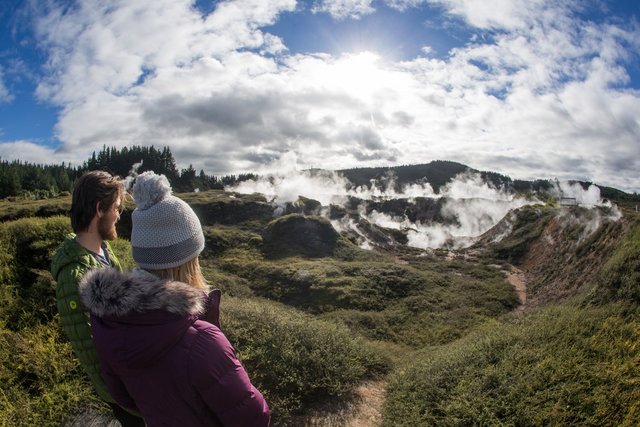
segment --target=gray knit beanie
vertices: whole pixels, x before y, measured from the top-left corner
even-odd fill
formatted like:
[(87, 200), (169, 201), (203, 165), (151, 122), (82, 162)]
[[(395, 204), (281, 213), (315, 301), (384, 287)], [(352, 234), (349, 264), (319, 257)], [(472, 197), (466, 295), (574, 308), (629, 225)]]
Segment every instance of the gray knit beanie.
[(134, 200), (137, 206), (132, 215), (132, 228), (131, 241), (133, 258), (141, 268), (150, 269), (165, 269), (179, 266), (199, 255), (204, 247), (204, 236), (198, 217), (187, 203), (171, 194), (171, 187), (166, 177), (150, 171), (137, 176), (132, 191)]

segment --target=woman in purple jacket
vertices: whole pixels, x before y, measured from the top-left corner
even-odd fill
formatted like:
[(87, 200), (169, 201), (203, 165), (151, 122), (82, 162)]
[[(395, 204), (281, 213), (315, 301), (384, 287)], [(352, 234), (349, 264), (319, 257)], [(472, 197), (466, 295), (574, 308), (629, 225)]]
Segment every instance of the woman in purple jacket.
[(133, 196), (137, 206), (132, 215), (133, 225), (131, 238), (133, 257), (140, 268), (128, 273), (109, 270), (95, 270), (86, 275), (80, 285), (81, 299), (91, 313), (93, 340), (101, 362), (102, 374), (111, 394), (120, 405), (141, 414), (148, 426), (269, 426), (270, 411), (262, 395), (251, 383), (233, 348), (219, 327), (218, 318), (219, 291), (207, 297), (206, 284), (199, 267), (198, 256), (204, 247), (204, 236), (197, 216), (185, 202), (173, 196), (166, 177), (147, 172), (137, 177), (133, 190)]

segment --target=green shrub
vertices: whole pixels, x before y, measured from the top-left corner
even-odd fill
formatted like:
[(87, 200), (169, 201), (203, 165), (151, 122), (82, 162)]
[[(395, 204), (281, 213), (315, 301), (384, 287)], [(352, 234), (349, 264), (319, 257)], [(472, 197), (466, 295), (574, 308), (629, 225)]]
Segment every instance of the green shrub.
[(204, 191), (206, 192), (192, 193), (178, 193), (176, 195), (186, 201), (194, 210), (203, 225), (239, 225), (257, 230), (262, 228), (272, 219), (274, 207), (269, 203), (267, 203), (263, 195), (257, 194), (247, 195), (215, 190)]
[(546, 308), (521, 322), (506, 324), (491, 322), (453, 344), (423, 351), (413, 362), (397, 372), (389, 384), (383, 424), (389, 426), (441, 425), (446, 426), (479, 425), (560, 425), (582, 426), (637, 425), (640, 419), (640, 315), (637, 310), (625, 318), (619, 316), (620, 306), (583, 309), (567, 306)]
[(37, 218), (25, 218), (0, 224), (0, 284), (2, 301), (0, 305), (2, 318), (7, 327), (17, 330), (25, 326), (50, 321), (56, 313), (55, 298), (55, 284), (49, 272), (50, 260), (54, 250), (70, 230), (69, 219), (60, 216), (45, 219)]
[(96, 407), (101, 406), (72, 352), (70, 344), (63, 338), (56, 319), (49, 324), (33, 326), (17, 332), (0, 329), (0, 426), (59, 426), (72, 414), (89, 405)]
[(362, 262), (342, 262), (327, 258), (312, 260), (293, 258), (277, 261), (265, 261), (241, 251), (233, 251), (219, 261), (221, 269), (245, 278), (257, 294), (315, 313), (331, 311), (337, 308), (354, 308), (364, 310), (381, 310), (391, 301), (407, 295), (413, 289), (424, 286), (424, 277), (418, 272), (391, 262), (382, 263)]
[(366, 312), (355, 310), (350, 310), (337, 310), (324, 314), (322, 318), (341, 323), (348, 327), (350, 330), (360, 334), (371, 340), (378, 340), (396, 342), (401, 341), (398, 336), (397, 332), (389, 323), (389, 316), (384, 312)]
[(252, 380), (265, 395), (276, 419), (283, 419), (302, 410), (308, 405), (323, 399), (344, 395), (353, 389), (362, 379), (385, 372), (388, 368), (388, 362), (380, 356), (360, 338), (355, 337), (345, 328), (330, 322), (319, 320), (295, 310), (266, 300), (225, 298), (222, 305), (222, 327), (237, 351), (240, 359), (246, 367)]
[(263, 241), (258, 234), (236, 228), (225, 226), (204, 226), (205, 243), (206, 242), (203, 256), (209, 257), (218, 256), (228, 249), (246, 245), (255, 247), (259, 247)]
[(0, 199), (0, 221), (9, 221), (29, 217), (37, 216), (42, 217), (58, 215), (66, 216), (70, 209), (71, 203), (71, 197), (68, 195), (64, 197), (60, 197), (36, 200), (23, 198)]
[(58, 216), (49, 218), (25, 218), (0, 224), (0, 236), (5, 240), (12, 251), (13, 260), (16, 270), (16, 278), (27, 284), (31, 279), (22, 276), (24, 272), (33, 269), (48, 270), (52, 253), (70, 231), (70, 223), (67, 217)]
[(206, 259), (200, 259), (203, 275), (211, 288), (216, 288), (221, 289), (223, 295), (242, 298), (251, 297), (255, 296), (248, 283), (246, 280), (238, 276), (229, 274), (216, 268), (209, 267)]

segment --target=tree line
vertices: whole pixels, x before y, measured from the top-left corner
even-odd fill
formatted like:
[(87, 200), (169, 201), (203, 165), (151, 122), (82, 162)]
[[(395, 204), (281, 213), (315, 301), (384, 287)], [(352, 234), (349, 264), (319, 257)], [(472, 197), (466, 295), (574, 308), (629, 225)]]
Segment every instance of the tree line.
[(153, 146), (134, 146), (120, 148), (104, 146), (98, 153), (94, 151), (89, 159), (79, 166), (63, 163), (59, 165), (45, 165), (26, 162), (18, 160), (8, 161), (0, 158), (0, 198), (13, 197), (22, 197), (39, 199), (53, 197), (65, 192), (71, 192), (76, 179), (88, 170), (104, 170), (123, 178), (129, 176), (132, 172), (141, 173), (149, 170), (166, 175), (175, 191), (184, 192), (199, 190), (220, 189), (245, 180), (258, 178), (256, 174), (246, 174), (218, 176), (206, 174), (202, 168), (198, 173), (192, 165), (178, 171), (174, 157), (168, 146), (158, 150)]

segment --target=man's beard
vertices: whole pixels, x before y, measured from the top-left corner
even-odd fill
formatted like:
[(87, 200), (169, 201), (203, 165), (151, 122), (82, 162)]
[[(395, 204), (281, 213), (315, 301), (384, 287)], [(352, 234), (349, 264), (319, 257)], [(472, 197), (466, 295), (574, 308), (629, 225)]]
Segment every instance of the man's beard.
[(117, 231), (115, 227), (115, 223), (111, 223), (106, 216), (102, 216), (104, 217), (99, 218), (97, 226), (98, 226), (98, 232), (102, 240), (106, 240), (111, 241), (117, 239)]

